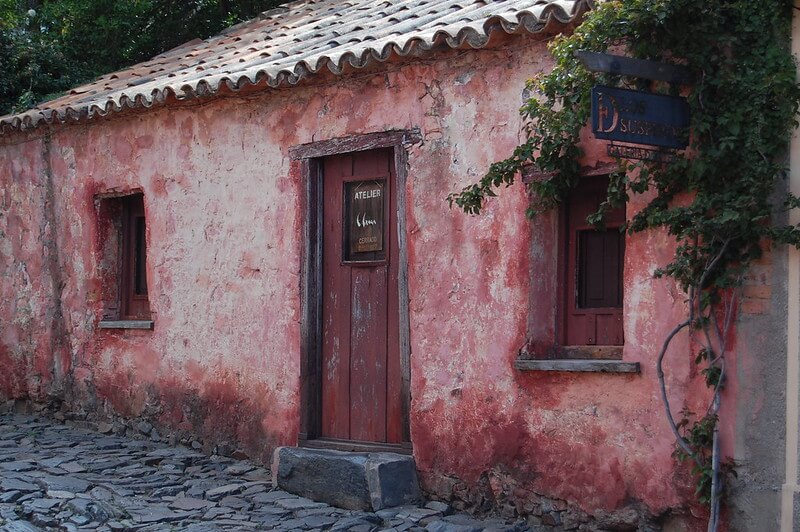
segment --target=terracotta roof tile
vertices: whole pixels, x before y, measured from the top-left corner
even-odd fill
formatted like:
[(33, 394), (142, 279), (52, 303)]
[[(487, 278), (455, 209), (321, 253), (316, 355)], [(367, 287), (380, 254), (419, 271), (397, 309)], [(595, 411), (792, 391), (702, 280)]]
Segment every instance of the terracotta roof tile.
[(163, 102), (171, 93), (180, 99), (216, 93), (223, 84), (234, 91), (250, 84), (265, 84), (272, 87), (296, 83), (304, 77), (326, 68), (339, 75), (347, 64), (358, 69), (373, 61), (385, 61), (393, 52), (405, 56), (428, 50), (442, 42), (454, 48), (465, 44), (477, 48), (485, 45), (492, 30), (498, 27), (508, 33), (553, 31), (570, 22), (592, 6), (592, 0), (301, 0), (262, 14), (259, 18), (234, 26), (207, 40), (194, 40), (131, 68), (103, 76), (91, 83), (71, 90), (68, 94), (24, 113), (0, 118), (0, 132), (29, 129), (43, 124), (87, 119), (134, 107), (149, 107)]

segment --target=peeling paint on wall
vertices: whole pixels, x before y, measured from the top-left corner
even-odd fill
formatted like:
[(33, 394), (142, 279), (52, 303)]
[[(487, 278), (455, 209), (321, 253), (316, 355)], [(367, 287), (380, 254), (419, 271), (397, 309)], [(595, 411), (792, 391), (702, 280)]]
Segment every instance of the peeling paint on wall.
[[(287, 148), (303, 143), (361, 133), (420, 127), (424, 141), (410, 149), (407, 190), (412, 396), (410, 434), (424, 487), (441, 498), (456, 497), (480, 505), (507, 503), (529, 510), (546, 497), (600, 516), (635, 505), (652, 515), (691, 511), (691, 481), (671, 456), (673, 443), (659, 401), (653, 361), (663, 338), (682, 313), (681, 295), (669, 282), (651, 279), (652, 270), (672, 256), (666, 235), (640, 234), (628, 238), (625, 268), (625, 360), (642, 362), (642, 375), (521, 373), (512, 364), (526, 341), (553, 338), (555, 221), (524, 219), (525, 191), (516, 186), (491, 202), (483, 216), (469, 217), (447, 207), (445, 196), (482, 176), (490, 163), (509, 154), (521, 139), (520, 94), (527, 78), (551, 66), (543, 43), (517, 38), (503, 48), (443, 53), (439, 59), (388, 65), (387, 70), (337, 79), (333, 82), (160, 110), (54, 130), (48, 136), (0, 146), (0, 290), (1, 294), (0, 393), (4, 398), (62, 396), (75, 407), (153, 419), (161, 429), (199, 435), (209, 442), (230, 445), (266, 462), (275, 446), (296, 444), (299, 427), (301, 206), (302, 184), (290, 168)], [(137, 189), (144, 193), (147, 227), (149, 300), (155, 324), (154, 331), (97, 330), (112, 292), (101, 283), (108, 229), (98, 211), (97, 197)], [(678, 410), (697, 381), (685, 344), (678, 343), (668, 379), (670, 394)], [(587, 139), (587, 166), (603, 157)], [(643, 205), (641, 199), (628, 205), (629, 213)]]

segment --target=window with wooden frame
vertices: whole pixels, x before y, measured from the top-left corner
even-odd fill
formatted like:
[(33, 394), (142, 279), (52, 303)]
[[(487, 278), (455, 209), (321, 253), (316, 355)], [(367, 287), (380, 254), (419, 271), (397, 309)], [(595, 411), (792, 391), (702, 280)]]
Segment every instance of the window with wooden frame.
[[(625, 233), (621, 230), (626, 220), (625, 206), (606, 212), (604, 229), (600, 230), (587, 222), (587, 217), (595, 213), (607, 196), (608, 175), (585, 175), (558, 209), (540, 216), (531, 235), (531, 284), (526, 342), (513, 366), (520, 371), (584, 372), (628, 374), (640, 373), (640, 361), (623, 361), (624, 328), (623, 324)], [(523, 178), (530, 182), (546, 175), (531, 172)]]
[(146, 269), (146, 227), (143, 194), (135, 194), (122, 198), (121, 240), (122, 246), (120, 270), (121, 274), (120, 285), (120, 319), (125, 320), (150, 320), (150, 313)]
[(623, 333), (623, 279), (625, 244), (625, 234), (621, 229), (625, 222), (625, 210), (623, 206), (607, 213), (604, 230), (599, 230), (587, 222), (587, 217), (596, 212), (607, 196), (608, 176), (584, 177), (567, 199), (560, 217), (560, 278), (559, 286), (563, 288), (559, 298), (560, 349), (555, 353), (558, 358), (581, 358), (617, 359), (622, 357)]
[(144, 198), (142, 192), (133, 192), (122, 195), (113, 192), (97, 196), (95, 200), (97, 212), (97, 239), (99, 295), (102, 302), (102, 315), (98, 327), (102, 329), (153, 329), (153, 324), (149, 301), (147, 271), (147, 229), (144, 206)]

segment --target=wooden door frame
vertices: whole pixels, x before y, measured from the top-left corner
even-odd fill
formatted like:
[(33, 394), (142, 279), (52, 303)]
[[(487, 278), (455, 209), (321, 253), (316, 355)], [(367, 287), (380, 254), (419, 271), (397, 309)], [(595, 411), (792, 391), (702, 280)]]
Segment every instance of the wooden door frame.
[[(377, 450), (410, 450), (410, 340), (408, 277), (408, 260), (405, 186), (407, 178), (408, 146), (422, 142), (419, 129), (407, 130), (396, 130), (342, 137), (299, 145), (289, 149), (289, 157), (299, 164), (303, 186), (301, 203), (302, 217), (301, 317), (300, 412), (300, 428), (298, 439), (300, 445), (318, 447), (322, 446), (354, 451)], [(400, 357), (402, 377), (402, 425), (404, 445), (366, 444), (317, 440), (321, 432), (322, 393), (322, 222), (322, 159), (327, 156), (392, 147), (396, 177), (397, 234), (399, 250), (398, 276)]]

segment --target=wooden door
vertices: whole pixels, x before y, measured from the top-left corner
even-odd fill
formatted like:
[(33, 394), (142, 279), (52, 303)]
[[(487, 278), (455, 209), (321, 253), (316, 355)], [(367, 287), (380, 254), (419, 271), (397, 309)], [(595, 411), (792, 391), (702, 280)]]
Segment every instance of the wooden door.
[(379, 443), (399, 443), (403, 442), (402, 381), (400, 361), (396, 185), (392, 148), (332, 156), (323, 159), (322, 314), (321, 438)]

